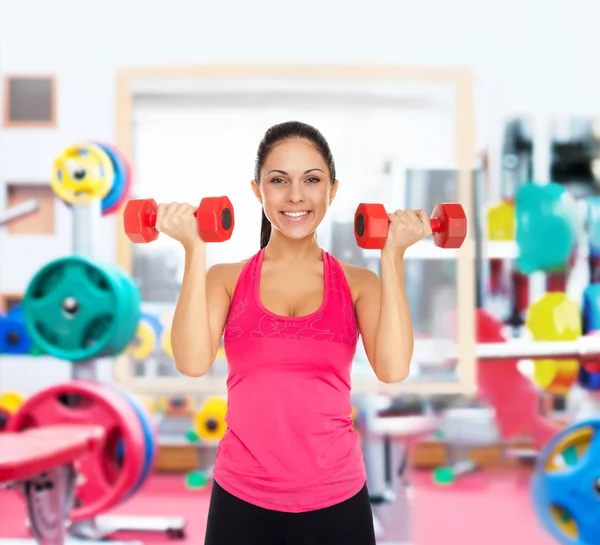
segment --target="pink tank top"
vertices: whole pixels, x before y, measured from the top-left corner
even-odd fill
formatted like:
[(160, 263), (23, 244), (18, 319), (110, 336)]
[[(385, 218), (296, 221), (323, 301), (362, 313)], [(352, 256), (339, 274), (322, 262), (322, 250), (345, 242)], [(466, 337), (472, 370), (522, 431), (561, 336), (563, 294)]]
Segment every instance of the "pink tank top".
[(213, 475), (219, 486), (238, 498), (259, 507), (286, 512), (302, 512), (332, 506), (357, 494), (367, 481), (358, 434), (352, 428), (350, 394), (351, 385), (350, 374), (358, 338), (357, 322), (349, 287), (341, 264), (326, 252), (322, 252), (324, 268), (324, 299), (320, 308), (310, 315), (292, 318), (276, 315), (265, 308), (260, 301), (260, 280), (264, 249), (247, 261), (237, 282), (224, 332), (224, 346), (229, 367), (227, 431), (219, 444)]

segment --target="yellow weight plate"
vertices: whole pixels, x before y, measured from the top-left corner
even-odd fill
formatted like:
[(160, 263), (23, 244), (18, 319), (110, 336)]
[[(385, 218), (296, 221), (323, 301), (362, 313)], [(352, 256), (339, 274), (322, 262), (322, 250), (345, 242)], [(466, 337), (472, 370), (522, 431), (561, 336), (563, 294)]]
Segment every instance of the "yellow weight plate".
[(578, 339), (582, 334), (581, 311), (578, 305), (563, 292), (548, 292), (529, 307), (526, 319), (526, 326), (531, 333), (534, 341), (570, 341)]
[(87, 204), (96, 199), (103, 199), (111, 190), (114, 180), (114, 170), (112, 162), (107, 153), (98, 146), (86, 143), (72, 146), (63, 151), (54, 161), (51, 183), (52, 189), (59, 198), (70, 204)]
[(205, 443), (216, 443), (223, 437), (227, 429), (227, 425), (225, 419), (227, 412), (227, 400), (221, 397), (211, 397), (204, 402), (194, 416), (194, 431), (200, 440)]
[(509, 201), (504, 201), (490, 208), (487, 214), (487, 223), (488, 239), (491, 241), (510, 241), (515, 239), (516, 223), (515, 204)]
[(156, 337), (155, 332), (151, 325), (141, 319), (137, 329), (135, 338), (129, 347), (128, 351), (132, 358), (137, 361), (142, 361), (149, 357), (154, 351), (156, 347)]
[(161, 344), (162, 349), (163, 353), (173, 359), (173, 354), (171, 342), (171, 325), (165, 328), (162, 335)]
[(557, 395), (563, 395), (567, 393), (573, 384), (577, 381), (579, 366), (577, 360), (536, 360), (534, 363), (534, 374), (533, 378), (536, 385), (550, 393)]
[(4, 409), (10, 414), (15, 414), (23, 404), (25, 400), (24, 396), (14, 391), (6, 392), (0, 396), (0, 409)]

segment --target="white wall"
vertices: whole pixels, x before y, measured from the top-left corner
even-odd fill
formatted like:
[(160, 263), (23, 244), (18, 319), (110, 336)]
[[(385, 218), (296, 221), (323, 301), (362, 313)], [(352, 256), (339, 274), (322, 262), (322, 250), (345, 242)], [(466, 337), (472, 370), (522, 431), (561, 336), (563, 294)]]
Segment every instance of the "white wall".
[[(500, 121), (506, 113), (555, 112), (597, 113), (600, 93), (600, 76), (594, 68), (597, 64), (596, 23), (600, 15), (600, 4), (593, 0), (576, 0), (568, 3), (557, 0), (507, 0), (493, 4), (474, 0), (442, 1), (373, 0), (369, 2), (353, 0), (306, 0), (294, 3), (271, 0), (200, 2), (196, 0), (173, 0), (169, 4), (155, 0), (110, 0), (89, 4), (68, 0), (4, 0), (0, 13), (0, 69), (3, 74), (49, 73), (58, 75), (58, 126), (56, 130), (3, 129), (0, 141), (0, 186), (7, 181), (48, 181), (53, 157), (64, 147), (80, 139), (94, 138), (111, 141), (115, 135), (115, 74), (120, 67), (147, 65), (214, 63), (345, 63), (469, 65), (474, 71), (476, 85), (478, 143), (480, 148), (500, 136)], [(70, 253), (70, 216), (66, 207), (60, 206), (54, 240), (18, 237), (8, 238), (0, 228), (0, 292), (22, 291), (32, 273), (52, 258)], [(111, 218), (103, 220), (104, 236), (99, 258), (114, 258), (114, 226)], [(5, 192), (0, 190), (0, 214), (5, 205)]]

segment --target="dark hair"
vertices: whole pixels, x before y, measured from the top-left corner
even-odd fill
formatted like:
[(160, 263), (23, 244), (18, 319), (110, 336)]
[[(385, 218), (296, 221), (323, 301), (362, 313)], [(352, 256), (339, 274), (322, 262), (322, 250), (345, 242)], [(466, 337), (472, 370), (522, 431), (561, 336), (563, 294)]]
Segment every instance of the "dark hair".
[[(330, 172), (331, 182), (333, 183), (336, 178), (334, 160), (329, 146), (326, 140), (320, 131), (310, 125), (296, 121), (289, 121), (272, 126), (268, 129), (260, 142), (257, 153), (255, 165), (255, 180), (258, 185), (260, 182), (260, 172), (268, 155), (276, 145), (286, 140), (295, 139), (303, 139), (314, 145), (327, 164)], [(265, 248), (271, 236), (271, 225), (263, 210), (260, 239), (260, 249)]]

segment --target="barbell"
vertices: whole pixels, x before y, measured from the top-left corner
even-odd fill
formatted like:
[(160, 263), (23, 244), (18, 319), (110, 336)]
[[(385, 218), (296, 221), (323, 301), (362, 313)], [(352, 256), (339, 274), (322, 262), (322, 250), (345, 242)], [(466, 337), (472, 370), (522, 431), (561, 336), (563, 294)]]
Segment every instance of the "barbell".
[(586, 361), (600, 359), (600, 336), (589, 335), (573, 341), (530, 341), (522, 340), (499, 343), (478, 343), (476, 349), (476, 359), (483, 361), (490, 361), (512, 359), (553, 359)]

